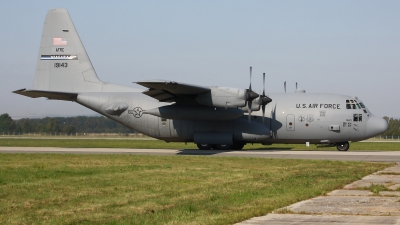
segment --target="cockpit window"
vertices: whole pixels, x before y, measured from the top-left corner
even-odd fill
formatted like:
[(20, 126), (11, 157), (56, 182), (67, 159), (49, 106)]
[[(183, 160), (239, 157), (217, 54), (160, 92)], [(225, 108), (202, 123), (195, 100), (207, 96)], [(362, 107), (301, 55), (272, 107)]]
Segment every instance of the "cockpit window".
[(364, 110), (366, 108), (364, 104), (361, 102), (359, 103)]
[(355, 100), (354, 101), (356, 105), (357, 109), (361, 109), (361, 105)]
[(346, 109), (358, 109), (365, 108), (365, 106), (361, 103), (359, 103), (355, 100), (346, 100)]

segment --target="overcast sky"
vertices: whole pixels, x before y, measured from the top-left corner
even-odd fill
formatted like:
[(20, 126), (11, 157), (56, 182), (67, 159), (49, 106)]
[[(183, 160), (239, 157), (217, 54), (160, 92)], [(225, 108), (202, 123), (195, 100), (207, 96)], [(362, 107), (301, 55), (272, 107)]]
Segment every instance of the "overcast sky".
[(0, 54), (1, 70), (0, 95), (0, 114), (9, 113), (14, 119), (53, 116), (95, 115), (95, 113), (75, 103), (30, 98), (10, 93), (15, 90), (32, 87), (44, 19), (48, 9), (62, 7), (68, 10), (100, 79), (112, 83), (133, 86), (132, 82), (151, 79), (164, 79), (209, 86), (223, 86), (247, 88), (249, 81), (249, 66), (253, 67), (253, 89), (262, 90), (262, 72), (267, 74), (266, 88), (268, 93), (283, 92), (283, 84), (286, 80), (288, 93), (294, 91), (296, 82), (309, 93), (333, 93), (358, 96), (376, 116), (400, 117), (399, 85), (400, 81), (400, 1), (246, 1), (117, 1), (30, 1), (2, 1), (0, 12)]

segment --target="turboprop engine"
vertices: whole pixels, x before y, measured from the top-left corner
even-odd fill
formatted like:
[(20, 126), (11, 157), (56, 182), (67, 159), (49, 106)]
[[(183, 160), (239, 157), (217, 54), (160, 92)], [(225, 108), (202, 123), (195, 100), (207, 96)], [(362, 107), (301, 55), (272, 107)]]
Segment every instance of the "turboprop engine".
[(241, 89), (225, 87), (210, 87), (210, 92), (203, 93), (198, 95), (195, 99), (198, 103), (209, 106), (216, 107), (233, 108), (242, 107), (246, 106), (247, 102), (253, 100), (259, 96), (259, 95), (251, 90), (247, 89)]

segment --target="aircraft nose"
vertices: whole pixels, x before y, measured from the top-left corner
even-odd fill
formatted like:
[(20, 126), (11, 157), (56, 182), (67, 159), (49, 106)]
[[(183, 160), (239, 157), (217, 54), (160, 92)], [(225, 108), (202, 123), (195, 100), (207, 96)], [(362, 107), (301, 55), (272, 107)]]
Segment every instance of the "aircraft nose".
[(367, 131), (370, 137), (372, 137), (378, 135), (387, 131), (389, 126), (388, 127), (388, 122), (384, 119), (379, 117), (373, 116), (371, 117), (370, 117), (367, 123)]

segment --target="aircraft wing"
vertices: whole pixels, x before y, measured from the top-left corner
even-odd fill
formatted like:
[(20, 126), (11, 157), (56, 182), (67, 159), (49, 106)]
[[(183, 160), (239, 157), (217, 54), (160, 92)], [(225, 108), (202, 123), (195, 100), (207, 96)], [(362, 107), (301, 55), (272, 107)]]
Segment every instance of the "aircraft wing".
[[(150, 88), (143, 93), (162, 102), (187, 102), (188, 99), (192, 99), (199, 94), (201, 94), (212, 91), (209, 87), (180, 83), (172, 81), (162, 80), (150, 80), (146, 81), (136, 82), (138, 84), (145, 87)], [(195, 103), (194, 99), (192, 103)]]

